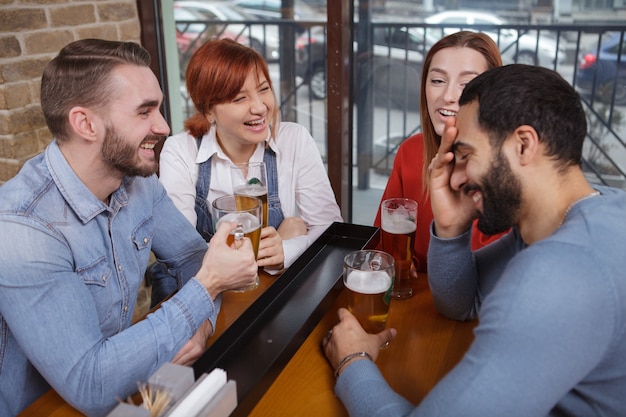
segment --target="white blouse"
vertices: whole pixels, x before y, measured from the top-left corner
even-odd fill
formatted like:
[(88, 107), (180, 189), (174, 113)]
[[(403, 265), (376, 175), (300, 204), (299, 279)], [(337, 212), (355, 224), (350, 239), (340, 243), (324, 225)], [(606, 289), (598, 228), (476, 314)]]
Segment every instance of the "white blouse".
[[(343, 221), (322, 160), (314, 140), (305, 128), (295, 123), (281, 122), (275, 139), (269, 141), (269, 145), (276, 154), (279, 199), (285, 217), (301, 217), (307, 226), (308, 234), (283, 241), (284, 261), (285, 268), (290, 266), (305, 249), (334, 221)], [(209, 204), (220, 196), (233, 194), (230, 167), (233, 163), (220, 147), (217, 141), (214, 126), (203, 138), (200, 148), (197, 147), (197, 140), (186, 131), (170, 137), (166, 140), (160, 155), (160, 180), (176, 206), (195, 227), (197, 219), (195, 208), (196, 187), (199, 165), (211, 157), (211, 180), (207, 200)], [(249, 160), (252, 162), (263, 161), (265, 143), (260, 143)], [(279, 271), (266, 271), (271, 273)]]

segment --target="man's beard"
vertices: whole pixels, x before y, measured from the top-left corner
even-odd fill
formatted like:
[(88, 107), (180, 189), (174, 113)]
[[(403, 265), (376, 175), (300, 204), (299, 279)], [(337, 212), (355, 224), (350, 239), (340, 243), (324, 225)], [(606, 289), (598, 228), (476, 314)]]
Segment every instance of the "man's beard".
[(481, 188), (483, 201), (483, 209), (478, 219), (477, 227), (483, 233), (487, 235), (494, 235), (505, 231), (515, 225), (521, 202), (521, 185), (518, 179), (512, 171), (508, 162), (500, 150), (497, 155), (493, 158), (491, 167), (483, 179)]
[[(102, 158), (114, 169), (120, 172), (125, 176), (138, 176), (147, 177), (157, 173), (158, 165), (156, 160), (151, 164), (142, 164), (137, 154), (137, 149), (125, 142), (121, 135), (117, 131), (114, 127), (107, 126), (106, 131), (106, 135), (101, 152)], [(157, 136), (149, 135), (143, 140), (158, 140), (163, 137)]]

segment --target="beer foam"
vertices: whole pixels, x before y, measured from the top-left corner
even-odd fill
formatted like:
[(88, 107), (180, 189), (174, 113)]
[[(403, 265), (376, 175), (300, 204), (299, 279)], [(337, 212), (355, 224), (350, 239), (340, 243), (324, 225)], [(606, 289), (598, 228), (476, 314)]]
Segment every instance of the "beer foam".
[(248, 233), (260, 227), (260, 223), (257, 217), (249, 213), (230, 213), (223, 216), (218, 220), (216, 229), (218, 228), (221, 222), (235, 222), (241, 225), (244, 229), (244, 233)]
[(393, 234), (408, 234), (413, 233), (416, 229), (416, 223), (408, 219), (403, 215), (383, 215), (382, 218), (381, 224), (383, 231)]
[(233, 191), (235, 194), (242, 195), (257, 197), (263, 196), (268, 193), (267, 187), (263, 186), (263, 185), (259, 183), (257, 184), (247, 184), (235, 187)]
[(391, 277), (384, 271), (370, 271), (352, 270), (348, 275), (347, 279), (345, 280), (345, 284), (350, 290), (364, 294), (376, 294), (386, 292), (391, 285)]

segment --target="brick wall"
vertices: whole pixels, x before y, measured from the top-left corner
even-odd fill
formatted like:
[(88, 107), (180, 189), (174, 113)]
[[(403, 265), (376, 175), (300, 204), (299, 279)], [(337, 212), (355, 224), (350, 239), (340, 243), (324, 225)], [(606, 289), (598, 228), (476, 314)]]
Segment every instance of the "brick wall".
[(140, 28), (135, 0), (0, 0), (0, 185), (15, 175), (26, 160), (42, 151), (52, 138), (46, 126), (39, 104), (40, 79), (45, 66), (65, 44), (75, 40), (94, 37), (112, 40), (140, 41)]

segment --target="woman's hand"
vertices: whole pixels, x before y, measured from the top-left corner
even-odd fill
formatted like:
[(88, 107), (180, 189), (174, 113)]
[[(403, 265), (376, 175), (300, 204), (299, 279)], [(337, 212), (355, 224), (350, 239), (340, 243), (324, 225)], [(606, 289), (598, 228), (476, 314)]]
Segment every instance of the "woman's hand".
[(257, 265), (260, 267), (266, 267), (270, 269), (279, 270), (284, 267), (284, 254), (282, 244), (283, 239), (274, 227), (270, 226), (262, 229), (257, 260)]

